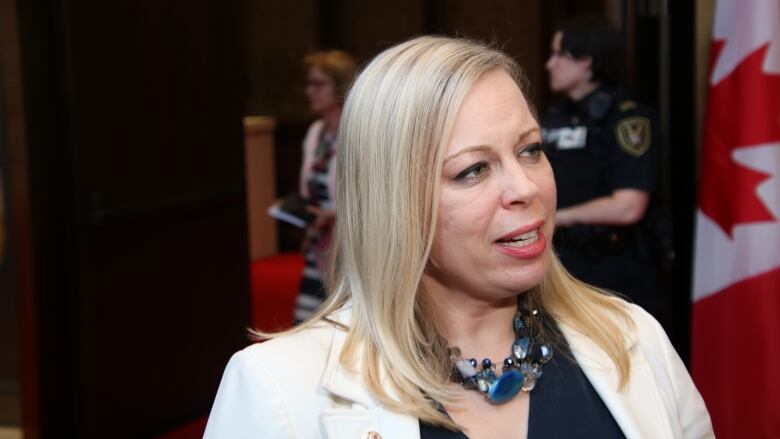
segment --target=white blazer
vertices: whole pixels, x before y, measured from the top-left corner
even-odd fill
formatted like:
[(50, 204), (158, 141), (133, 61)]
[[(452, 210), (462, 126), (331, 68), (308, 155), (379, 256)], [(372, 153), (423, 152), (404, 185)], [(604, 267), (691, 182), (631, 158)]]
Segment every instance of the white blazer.
[[(304, 438), (361, 439), (370, 431), (378, 432), (383, 439), (416, 439), (420, 437), (419, 419), (387, 410), (378, 403), (356, 375), (340, 364), (339, 358), (347, 333), (323, 322), (317, 327), (248, 347), (234, 355), (226, 367), (206, 429), (204, 439), (275, 438)], [(632, 304), (629, 309), (637, 330), (628, 333), (632, 375), (625, 389), (618, 392), (618, 374), (609, 357), (588, 337), (564, 324), (559, 325), (578, 363), (628, 438), (714, 438), (710, 418), (703, 401), (684, 366), (659, 324), (641, 308)], [(336, 320), (349, 325), (351, 312), (348, 307), (337, 314)]]

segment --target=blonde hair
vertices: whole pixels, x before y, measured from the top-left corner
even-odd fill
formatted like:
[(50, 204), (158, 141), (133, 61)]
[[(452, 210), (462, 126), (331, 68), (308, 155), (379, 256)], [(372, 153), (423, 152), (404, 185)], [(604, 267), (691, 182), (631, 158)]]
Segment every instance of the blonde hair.
[[(379, 54), (358, 76), (345, 103), (339, 134), (337, 162), (336, 230), (333, 241), (329, 299), (312, 319), (292, 331), (300, 330), (324, 320), (349, 302), (353, 310), (346, 343), (340, 359), (344, 365), (362, 364), (361, 376), (375, 397), (388, 408), (413, 415), (429, 423), (455, 429), (456, 425), (430, 402), (451, 402), (454, 396), (447, 387), (449, 367), (445, 341), (437, 332), (421, 290), (421, 281), (434, 239), (443, 157), (456, 115), (466, 94), (485, 74), (502, 69), (515, 79), (521, 89), (525, 89), (525, 78), (518, 64), (502, 52), (470, 40), (425, 36), (402, 43)], [(531, 298), (555, 318), (590, 336), (611, 357), (625, 382), (629, 373), (629, 362), (622, 335), (613, 315), (628, 316), (615, 299), (573, 279), (562, 267), (553, 253), (548, 250), (549, 269), (542, 283), (528, 292)], [(384, 388), (389, 383), (398, 397), (391, 397)]]

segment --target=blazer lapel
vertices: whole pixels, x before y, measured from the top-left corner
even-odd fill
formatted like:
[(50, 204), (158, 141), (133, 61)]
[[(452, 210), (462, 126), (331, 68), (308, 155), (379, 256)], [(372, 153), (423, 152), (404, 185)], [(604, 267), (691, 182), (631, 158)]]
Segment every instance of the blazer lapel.
[[(323, 411), (320, 417), (321, 426), (326, 438), (333, 439), (359, 439), (371, 431), (378, 433), (382, 439), (419, 439), (419, 420), (415, 417), (387, 410), (376, 401), (359, 377), (362, 364), (356, 364), (353, 371), (346, 368), (340, 363), (339, 358), (346, 340), (346, 332), (336, 328), (322, 379), (322, 389), (332, 395), (335, 403), (333, 408)], [(351, 309), (347, 308), (337, 314), (336, 319), (346, 325), (350, 324)], [(395, 393), (387, 385), (385, 389), (392, 397)]]
[[(627, 437), (634, 438), (674, 437), (673, 431), (667, 417), (654, 377), (644, 356), (636, 346), (637, 342), (636, 337), (627, 340), (627, 347), (630, 353), (631, 369), (630, 378), (624, 389), (618, 391), (619, 379), (614, 364), (608, 355), (589, 337), (564, 324), (558, 324), (570, 346), (572, 352), (579, 365)], [(633, 334), (633, 331), (625, 330), (625, 334)]]
[[(563, 323), (558, 324), (577, 362), (627, 437), (636, 438), (674, 437), (674, 431), (668, 420), (663, 400), (647, 360), (638, 348), (635, 334), (627, 342), (631, 364), (631, 376), (625, 388), (619, 391), (618, 386), (619, 379), (612, 361), (592, 339)], [(361, 439), (369, 432), (377, 432), (382, 439), (419, 439), (419, 420), (415, 417), (390, 411), (382, 407), (373, 397), (358, 376), (363, 364), (356, 364), (353, 372), (342, 365), (339, 360), (346, 338), (346, 331), (335, 329), (321, 384), (322, 389), (333, 396), (334, 407), (323, 411), (320, 417), (323, 434), (330, 439)], [(346, 308), (337, 315), (337, 320), (346, 325), (350, 323), (350, 309)], [(387, 385), (385, 389), (391, 397), (395, 396), (394, 390)], [(634, 332), (625, 330), (626, 335)]]
[(320, 420), (323, 434), (326, 439), (364, 439), (370, 431), (380, 434), (377, 439), (420, 439), (419, 422), (417, 418), (392, 412), (378, 406), (371, 409), (367, 409), (360, 407), (327, 409), (321, 413)]

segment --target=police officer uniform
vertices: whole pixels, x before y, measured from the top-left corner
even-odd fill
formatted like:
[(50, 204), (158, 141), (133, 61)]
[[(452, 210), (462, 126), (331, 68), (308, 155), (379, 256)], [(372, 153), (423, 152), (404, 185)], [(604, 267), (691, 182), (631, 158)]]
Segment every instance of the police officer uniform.
[[(542, 121), (545, 149), (554, 171), (558, 195), (558, 208), (566, 208), (604, 196), (608, 196), (618, 189), (634, 189), (650, 192), (655, 188), (656, 165), (655, 158), (659, 136), (653, 113), (649, 108), (638, 103), (622, 90), (603, 86), (577, 102), (565, 99), (550, 108)], [(576, 277), (593, 285), (623, 294), (659, 318), (663, 310), (662, 297), (657, 287), (657, 271), (651, 248), (653, 244), (645, 229), (645, 219), (638, 224), (627, 226), (595, 225), (580, 224), (556, 229), (554, 244), (564, 266)]]

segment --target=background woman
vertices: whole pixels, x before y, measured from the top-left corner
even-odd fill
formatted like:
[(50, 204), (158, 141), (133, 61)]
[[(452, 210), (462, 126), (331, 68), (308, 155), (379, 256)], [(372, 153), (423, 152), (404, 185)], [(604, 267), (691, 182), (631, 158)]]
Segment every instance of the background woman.
[(309, 128), (303, 144), (303, 158), (300, 176), (300, 194), (307, 201), (310, 211), (316, 215), (315, 220), (307, 227), (302, 248), (305, 261), (295, 313), (295, 321), (302, 321), (308, 318), (321, 304), (325, 296), (323, 277), (326, 251), (328, 247), (335, 214), (333, 207), (333, 197), (335, 182), (335, 169), (336, 137), (344, 99), (348, 87), (354, 77), (356, 66), (355, 62), (347, 53), (337, 50), (313, 52), (303, 59), (307, 70), (306, 95), (309, 100), (311, 109), (321, 116)]
[(206, 437), (451, 438), (593, 437), (712, 437), (711, 423), (699, 394), (658, 323), (640, 308), (574, 280), (561, 266), (548, 242), (554, 228), (556, 194), (552, 171), (542, 151), (540, 129), (525, 97), (523, 75), (515, 62), (500, 52), (469, 40), (422, 36), (381, 53), (364, 69), (350, 92), (340, 130), (339, 173), (333, 290), (322, 309), (310, 320), (291, 331), (237, 353), (228, 365), (206, 430)]

